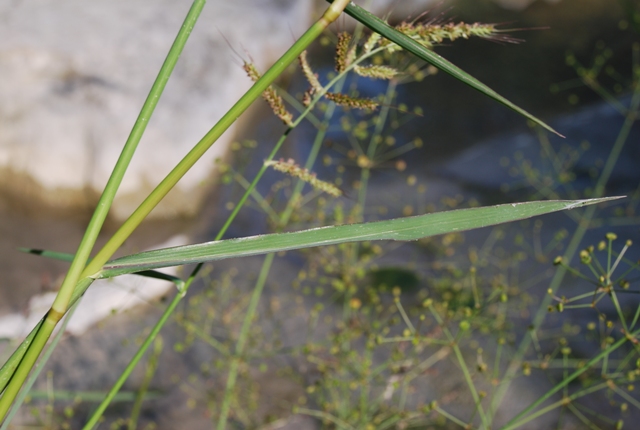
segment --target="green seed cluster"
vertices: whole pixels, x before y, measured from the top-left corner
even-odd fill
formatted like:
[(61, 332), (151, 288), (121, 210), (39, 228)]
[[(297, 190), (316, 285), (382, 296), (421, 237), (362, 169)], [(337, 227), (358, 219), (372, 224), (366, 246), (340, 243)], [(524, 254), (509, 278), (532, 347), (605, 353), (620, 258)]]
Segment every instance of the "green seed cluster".
[[(452, 23), (441, 25), (403, 22), (395, 28), (410, 37), (429, 48), (446, 40), (453, 41), (460, 38), (467, 39), (473, 37), (492, 38), (496, 38), (496, 30), (494, 24), (475, 23), (469, 24), (462, 22), (456, 24)], [(381, 44), (389, 44), (391, 50), (397, 50), (401, 48), (384, 39)], [(504, 40), (515, 42), (515, 39), (507, 39)]]
[(293, 159), (286, 160), (281, 159), (278, 161), (273, 160), (265, 162), (265, 166), (271, 166), (276, 170), (297, 178), (310, 184), (314, 188), (329, 194), (333, 196), (338, 197), (342, 195), (342, 191), (334, 185), (328, 182), (317, 179), (316, 174), (311, 172), (307, 169), (298, 166)]
[[(289, 112), (287, 110), (281, 97), (277, 93), (275, 89), (270, 85), (263, 93), (262, 95), (264, 99), (269, 105), (275, 114), (277, 116), (289, 127), (293, 126), (293, 115)], [(260, 74), (252, 63), (245, 62), (243, 68), (249, 77), (255, 82), (262, 76)]]
[(370, 66), (355, 66), (354, 70), (357, 74), (361, 76), (366, 77), (373, 79), (382, 79), (389, 80), (395, 77), (398, 73), (398, 71), (392, 67), (388, 66), (380, 65), (372, 65)]
[(359, 98), (351, 97), (347, 95), (339, 93), (327, 93), (325, 97), (340, 106), (353, 108), (358, 109), (367, 109), (374, 110), (378, 107), (378, 103), (375, 100), (363, 98)]
[(335, 67), (337, 72), (340, 73), (344, 72), (353, 60), (355, 56), (355, 49), (348, 49), (351, 41), (351, 34), (344, 32), (340, 33), (338, 38), (338, 42), (336, 46)]

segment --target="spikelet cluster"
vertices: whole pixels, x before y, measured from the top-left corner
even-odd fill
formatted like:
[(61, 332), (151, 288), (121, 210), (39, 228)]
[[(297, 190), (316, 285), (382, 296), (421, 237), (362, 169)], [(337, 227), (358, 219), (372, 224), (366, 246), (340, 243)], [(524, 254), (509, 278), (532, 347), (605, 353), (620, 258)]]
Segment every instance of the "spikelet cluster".
[[(395, 27), (397, 30), (419, 42), (427, 48), (431, 48), (435, 45), (441, 43), (446, 40), (451, 41), (462, 38), (467, 39), (474, 37), (497, 39), (495, 24), (474, 23), (470, 24), (462, 22), (458, 23), (437, 24), (429, 23), (410, 23), (404, 22)], [(379, 43), (383, 46), (388, 46), (389, 51), (400, 50), (399, 46), (385, 39)], [(512, 42), (516, 42), (516, 40), (501, 36), (501, 40)]]
[(340, 73), (344, 72), (347, 68), (353, 61), (355, 59), (356, 53), (355, 46), (350, 48), (351, 39), (351, 35), (345, 32), (341, 32), (338, 37), (338, 42), (336, 46), (335, 67), (337, 72)]
[[(277, 116), (289, 127), (293, 126), (293, 115), (289, 112), (287, 110), (281, 97), (277, 93), (273, 87), (269, 86), (262, 94), (263, 98), (268, 103), (275, 114)], [(255, 82), (261, 77), (260, 74), (252, 63), (244, 62), (243, 68), (249, 77)]]
[(369, 37), (363, 46), (363, 53), (366, 54), (370, 53), (372, 49), (376, 47), (376, 46), (380, 40), (381, 36), (379, 33), (373, 32)]
[[(391, 66), (378, 64), (362, 65), (354, 65), (358, 55), (369, 55), (377, 48), (384, 48), (389, 52), (401, 50), (399, 46), (376, 33), (372, 33), (360, 48), (353, 44), (351, 36), (345, 32), (338, 34), (335, 57), (335, 68), (338, 73), (344, 73), (351, 68), (357, 74), (366, 78), (390, 80), (395, 78), (400, 72)], [(478, 37), (496, 39), (509, 42), (518, 42), (505, 35), (498, 36), (494, 24), (484, 24), (478, 23), (468, 24), (463, 22), (442, 24), (411, 22), (404, 22), (397, 26), (396, 29), (429, 48), (446, 40), (453, 41), (460, 38)], [(323, 89), (316, 75), (309, 65), (305, 51), (299, 57), (301, 68), (311, 87), (303, 94), (303, 104), (308, 107), (316, 94), (322, 93)], [(352, 97), (344, 94), (334, 93), (325, 93), (324, 97), (341, 106), (350, 108), (375, 110), (379, 104), (375, 100)], [(415, 79), (419, 79), (416, 74)]]
[(365, 98), (357, 98), (349, 96), (344, 94), (338, 93), (326, 93), (325, 97), (340, 106), (352, 108), (357, 109), (367, 109), (374, 110), (378, 107), (378, 103), (374, 100)]
[(283, 158), (278, 161), (273, 160), (264, 162), (266, 166), (271, 166), (276, 170), (297, 178), (310, 184), (314, 188), (329, 194), (333, 196), (338, 197), (342, 195), (342, 191), (334, 185), (328, 182), (317, 179), (316, 174), (311, 172), (307, 169), (298, 166), (293, 159), (284, 160)]
[(355, 66), (353, 70), (360, 76), (367, 77), (373, 79), (382, 79), (389, 80), (395, 77), (399, 72), (394, 68), (389, 66), (379, 65), (372, 65), (370, 66)]
[(307, 60), (307, 51), (303, 51), (299, 57), (299, 61), (304, 75), (311, 87), (304, 93), (303, 98), (303, 103), (306, 107), (310, 104), (313, 97), (316, 93), (322, 91), (322, 86), (318, 79), (318, 75), (314, 73), (309, 64)]

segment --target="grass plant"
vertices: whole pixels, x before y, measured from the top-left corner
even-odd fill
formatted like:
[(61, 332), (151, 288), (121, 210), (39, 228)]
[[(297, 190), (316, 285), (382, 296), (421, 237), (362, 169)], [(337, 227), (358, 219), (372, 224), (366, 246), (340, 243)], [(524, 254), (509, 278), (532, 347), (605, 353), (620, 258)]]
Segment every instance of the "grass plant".
[[(185, 343), (203, 341), (216, 352), (217, 382), (225, 385), (209, 406), (217, 429), (229, 428), (231, 420), (248, 428), (270, 424), (255, 419), (255, 397), (241, 395), (251, 383), (250, 365), (267, 366), (268, 359), (287, 353), (316, 370), (317, 379), (290, 372), (306, 389), (292, 411), (316, 417), (328, 428), (364, 429), (415, 428), (453, 424), (466, 428), (518, 428), (553, 410), (567, 411), (592, 428), (598, 427), (579, 405), (578, 399), (606, 389), (624, 400), (627, 408), (640, 406), (629, 389), (636, 377), (638, 310), (630, 318), (618, 297), (628, 286), (639, 265), (624, 258), (630, 243), (616, 250), (612, 234), (601, 245), (578, 252), (599, 203), (609, 203), (615, 198), (605, 196), (605, 188), (637, 116), (640, 99), (638, 64), (634, 67), (631, 105), (621, 110), (627, 119), (589, 196), (557, 190), (528, 170), (525, 175), (540, 197), (551, 200), (462, 208), (455, 198), (445, 203), (455, 210), (410, 216), (427, 211), (425, 207), (404, 206), (404, 217), (367, 223), (367, 199), (372, 170), (421, 144), (417, 141), (396, 147), (389, 126), (398, 85), (410, 79), (420, 79), (438, 68), (512, 109), (548, 131), (557, 132), (430, 50), (441, 41), (472, 37), (505, 38), (493, 25), (425, 25), (414, 22), (392, 27), (348, 1), (336, 0), (319, 20), (263, 76), (248, 62), (244, 68), (255, 84), (170, 173), (91, 260), (94, 243), (131, 156), (205, 2), (196, 0), (157, 79), (75, 257), (47, 251), (32, 251), (48, 257), (73, 260), (54, 306), (0, 370), (0, 415), (4, 418), (13, 402), (20, 406), (19, 392), (58, 321), (96, 279), (132, 274), (159, 277), (156, 268), (196, 263), (196, 268), (184, 279), (172, 279), (178, 290), (124, 371), (83, 426), (94, 429), (135, 367), (154, 344), (146, 375), (126, 425), (134, 429), (163, 345), (160, 330), (172, 320), (185, 329)], [(213, 242), (151, 251), (110, 260), (113, 254), (171, 188), (249, 105), (262, 95), (287, 128), (251, 181), (232, 166), (221, 165), (221, 173), (240, 183), (245, 190)], [(512, 258), (493, 255), (505, 234), (498, 227), (488, 236), (482, 248), (468, 251), (466, 266), (458, 261), (461, 232), (568, 209), (577, 226), (557, 263), (548, 293), (534, 310), (530, 328), (523, 333), (511, 324), (513, 313), (528, 314), (531, 307), (508, 273), (518, 270), (520, 252)], [(279, 252), (302, 249), (307, 261), (290, 287), (304, 304), (305, 297), (316, 296), (311, 310), (293, 306), (305, 315), (307, 343), (284, 348), (275, 331), (268, 341), (254, 322), (265, 314), (264, 294)], [(541, 345), (542, 327), (550, 309), (567, 312), (590, 298), (593, 305), (610, 298), (617, 320), (600, 315), (600, 351), (587, 359), (572, 359), (568, 340), (561, 338), (557, 351), (547, 355)], [(266, 254), (249, 298), (234, 295), (234, 273), (223, 274), (202, 293), (187, 300), (189, 312), (181, 313), (177, 308), (208, 261)], [(344, 184), (314, 174), (326, 135), (339, 114), (349, 135), (345, 161), (359, 169), (355, 203), (341, 200)], [(353, 36), (342, 32), (337, 38), (335, 74), (317, 77), (304, 51), (344, 11), (360, 23)], [(508, 420), (497, 416), (515, 378), (527, 376), (534, 368), (548, 373), (553, 386), (521, 411), (507, 411)], [(378, 241), (414, 241), (413, 252), (435, 252), (439, 258), (429, 269), (428, 287), (412, 291), (422, 276), (415, 265), (401, 268), (384, 264), (387, 246)], [(274, 232), (259, 236), (221, 240), (241, 209), (253, 200), (269, 217)], [(317, 128), (312, 148), (305, 162), (275, 159), (288, 135), (306, 119)], [(576, 253), (595, 278), (595, 290), (573, 298), (562, 297), (558, 291), (568, 273), (580, 273), (570, 265)], [(297, 59), (310, 87), (300, 101), (275, 90), (272, 83)], [(444, 390), (420, 392), (429, 382), (425, 375), (446, 363), (453, 364), (463, 383)], [(378, 99), (361, 98), (345, 78), (352, 75), (388, 81), (387, 92)], [(268, 169), (278, 169), (293, 184), (263, 196), (256, 189)], [(535, 248), (543, 258), (556, 251), (567, 235), (560, 234), (544, 247)], [(555, 175), (565, 175), (572, 166), (550, 159)], [(597, 86), (597, 71), (581, 74), (588, 85)], [(464, 408), (451, 409), (452, 398), (464, 399)], [(271, 312), (276, 313), (282, 302), (271, 299)], [(544, 132), (540, 131), (542, 147), (550, 151)], [(604, 264), (596, 257), (596, 249), (606, 254)], [(213, 328), (230, 332), (224, 340)], [(398, 59), (409, 54), (421, 63)], [(396, 170), (403, 171), (402, 159), (395, 161)], [(575, 389), (571, 383), (581, 379), (583, 386)], [(407, 186), (419, 188), (409, 176)], [(333, 163), (331, 157), (322, 159), (327, 166)], [(366, 35), (362, 24), (373, 31)], [(297, 117), (288, 111), (297, 107)]]

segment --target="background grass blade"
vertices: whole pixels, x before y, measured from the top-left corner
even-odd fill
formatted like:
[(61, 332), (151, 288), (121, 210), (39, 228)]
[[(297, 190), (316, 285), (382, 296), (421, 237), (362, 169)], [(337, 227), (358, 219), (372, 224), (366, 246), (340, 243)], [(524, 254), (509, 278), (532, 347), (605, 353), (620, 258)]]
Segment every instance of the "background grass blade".
[[(390, 26), (384, 21), (360, 7), (351, 2), (343, 11), (372, 30), (400, 46), (404, 49), (452, 76), (489, 97), (501, 103), (530, 120), (544, 128), (562, 137), (565, 137), (544, 122), (506, 99), (490, 88), (445, 59), (408, 36)], [(331, 3), (334, 0), (326, 0)]]
[[(131, 273), (134, 275), (168, 281), (176, 285), (178, 291), (182, 291), (185, 283), (183, 280), (175, 276), (153, 270), (145, 270), (139, 272)], [(74, 254), (31, 248), (19, 248), (20, 251), (35, 255), (58, 260), (70, 262), (73, 261)]]
[(375, 222), (325, 227), (295, 232), (264, 235), (149, 251), (117, 259), (106, 264), (101, 271), (91, 277), (105, 278), (157, 268), (275, 252), (349, 242), (380, 240), (393, 240), (408, 241), (445, 233), (462, 231), (504, 223), (562, 210), (571, 209), (616, 199), (621, 197), (581, 200), (541, 201), (507, 204), (487, 207), (457, 210)]

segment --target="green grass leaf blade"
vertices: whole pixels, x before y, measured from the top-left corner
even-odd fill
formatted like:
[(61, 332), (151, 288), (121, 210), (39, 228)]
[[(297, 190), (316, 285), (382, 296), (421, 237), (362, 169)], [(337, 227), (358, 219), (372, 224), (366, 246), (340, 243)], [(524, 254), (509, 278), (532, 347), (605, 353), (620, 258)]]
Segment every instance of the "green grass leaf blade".
[(542, 201), (507, 204), (488, 207), (464, 209), (382, 221), (338, 226), (332, 226), (294, 232), (262, 235), (236, 239), (232, 239), (144, 252), (114, 260), (106, 264), (101, 271), (92, 276), (98, 278), (105, 278), (157, 268), (254, 255), (319, 246), (361, 241), (386, 240), (408, 241), (451, 232), (457, 232), (519, 220), (556, 211), (571, 209), (612, 200), (620, 197), (599, 198), (601, 199), (577, 200)]
[(487, 86), (442, 57), (406, 35), (395, 29), (379, 18), (351, 2), (343, 11), (372, 30), (400, 46), (404, 49), (441, 70), (511, 109), (544, 128), (560, 136), (564, 137), (551, 127), (525, 110), (519, 107), (500, 95), (492, 89)]
[(19, 251), (34, 255), (42, 256), (43, 257), (68, 262), (72, 262), (75, 254), (66, 253), (33, 248), (19, 248)]

